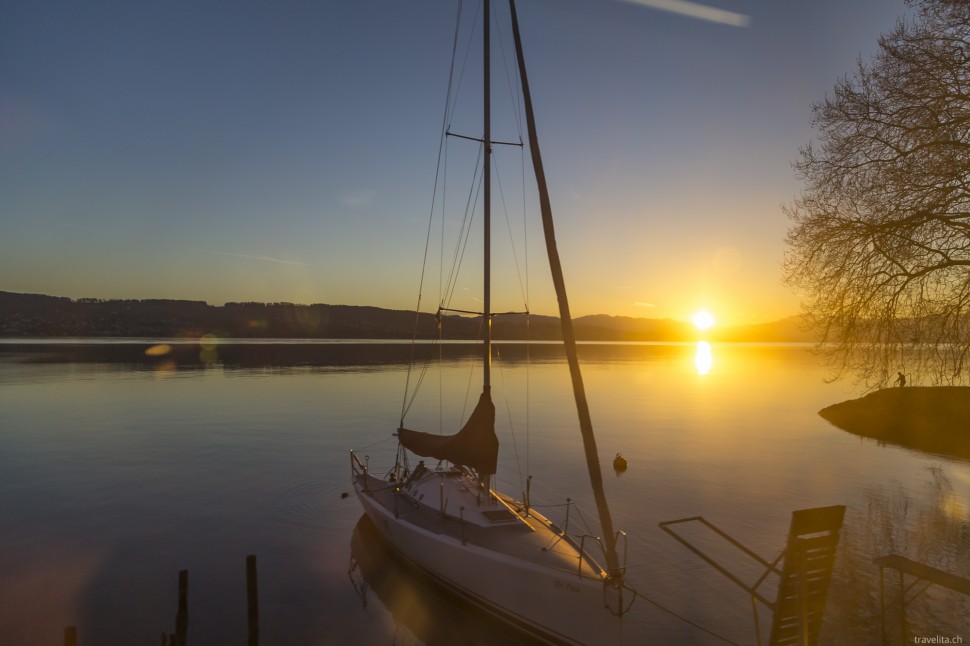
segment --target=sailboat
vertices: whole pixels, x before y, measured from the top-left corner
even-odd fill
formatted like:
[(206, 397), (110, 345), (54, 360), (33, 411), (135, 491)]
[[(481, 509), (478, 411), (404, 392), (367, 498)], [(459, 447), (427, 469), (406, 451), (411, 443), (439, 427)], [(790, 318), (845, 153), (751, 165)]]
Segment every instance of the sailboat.
[[(484, 151), (483, 174), (484, 245), (483, 386), (478, 402), (464, 426), (454, 435), (437, 435), (404, 428), (403, 420), (396, 433), (399, 444), (395, 466), (375, 476), (367, 460), (351, 450), (352, 483), (363, 508), (385, 540), (410, 563), (463, 598), (542, 643), (601, 644), (621, 643), (623, 616), (635, 596), (624, 584), (625, 563), (620, 562), (618, 544), (626, 534), (614, 531), (604, 489), (594, 433), (584, 390), (540, 152), (514, 0), (509, 0), (509, 11), (546, 247), (557, 298), (565, 348), (590, 480), (602, 531), (602, 536), (573, 536), (530, 506), (528, 493), (522, 502), (491, 487), (497, 468), (499, 444), (495, 431), (495, 408), (491, 394), (492, 341), (491, 337), (490, 220), (492, 142), (490, 116), (490, 1), (483, 0), (484, 109), (482, 147)], [(428, 459), (410, 470), (406, 452)]]

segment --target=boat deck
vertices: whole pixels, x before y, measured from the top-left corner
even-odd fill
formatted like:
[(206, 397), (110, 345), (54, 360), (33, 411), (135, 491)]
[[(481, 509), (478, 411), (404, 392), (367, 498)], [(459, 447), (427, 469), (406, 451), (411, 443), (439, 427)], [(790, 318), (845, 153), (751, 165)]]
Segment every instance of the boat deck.
[[(463, 544), (480, 547), (539, 566), (566, 572), (587, 579), (601, 580), (606, 574), (588, 553), (582, 552), (576, 542), (547, 519), (532, 509), (526, 517), (522, 504), (509, 497), (493, 491), (498, 501), (479, 509), (475, 493), (452, 486), (455, 478), (434, 478), (434, 488), (444, 482), (448, 489), (445, 513), (407, 493), (395, 490), (394, 484), (365, 474), (360, 474), (355, 477), (361, 491), (398, 519), (434, 533), (460, 540)], [(490, 526), (471, 521), (473, 515), (484, 515), (487, 519), (490, 511), (496, 519)], [(586, 547), (597, 543), (592, 538), (586, 540)], [(465, 501), (464, 510), (458, 505)]]

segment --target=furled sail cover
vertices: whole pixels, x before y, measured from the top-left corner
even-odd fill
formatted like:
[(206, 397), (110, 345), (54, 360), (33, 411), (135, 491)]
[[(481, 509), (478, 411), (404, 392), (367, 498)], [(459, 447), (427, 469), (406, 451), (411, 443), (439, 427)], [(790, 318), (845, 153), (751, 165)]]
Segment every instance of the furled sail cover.
[(495, 431), (495, 407), (486, 389), (482, 394), (478, 403), (465, 425), (458, 433), (451, 435), (439, 435), (410, 430), (403, 428), (398, 429), (398, 436), (401, 444), (417, 455), (448, 461), (472, 468), (481, 476), (496, 474), (496, 469), (499, 443)]

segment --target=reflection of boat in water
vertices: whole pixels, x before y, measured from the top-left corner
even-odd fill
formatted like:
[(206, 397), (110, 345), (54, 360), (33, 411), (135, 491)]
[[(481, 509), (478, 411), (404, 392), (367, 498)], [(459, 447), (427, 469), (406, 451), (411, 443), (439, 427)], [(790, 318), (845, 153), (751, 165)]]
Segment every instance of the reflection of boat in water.
[(518, 633), (490, 620), (474, 607), (455, 596), (403, 560), (383, 539), (367, 515), (363, 515), (354, 528), (351, 543), (351, 557), (348, 575), (366, 611), (376, 598), (391, 615), (397, 629), (406, 628), (419, 640), (429, 646), (452, 646), (459, 643), (474, 646), (498, 646), (526, 644)]
[[(624, 584), (625, 567), (618, 556), (617, 541), (623, 532), (614, 532), (605, 496), (597, 450), (577, 357), (575, 338), (554, 233), (550, 203), (539, 150), (514, 1), (509, 2), (512, 30), (549, 265), (558, 301), (566, 356), (569, 367), (590, 480), (602, 530), (601, 536), (570, 534), (531, 507), (527, 488), (521, 501), (492, 489), (499, 451), (491, 384), (491, 299), (490, 218), (492, 147), (501, 143), (491, 139), (490, 110), (491, 13), (489, 0), (482, 7), (484, 80), (483, 138), (460, 136), (480, 142), (484, 232), (482, 312), (470, 312), (483, 320), (483, 388), (477, 404), (460, 431), (453, 435), (437, 435), (405, 429), (403, 415), (397, 434), (400, 444), (395, 464), (379, 471), (352, 452), (353, 485), (366, 513), (390, 545), (420, 570), (474, 605), (544, 643), (617, 644), (623, 635), (621, 618), (634, 597)], [(408, 452), (430, 459), (411, 469)], [(603, 567), (589, 550), (595, 545), (602, 548)], [(443, 301), (437, 314), (460, 312)]]

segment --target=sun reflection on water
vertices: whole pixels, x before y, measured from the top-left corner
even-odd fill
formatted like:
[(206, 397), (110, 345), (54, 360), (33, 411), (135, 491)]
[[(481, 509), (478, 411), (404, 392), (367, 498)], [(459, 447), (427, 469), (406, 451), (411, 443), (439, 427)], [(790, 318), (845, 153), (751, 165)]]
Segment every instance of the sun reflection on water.
[(709, 342), (705, 341), (699, 341), (696, 346), (695, 359), (695, 364), (698, 375), (707, 375), (710, 371), (713, 365), (713, 359), (711, 346)]

